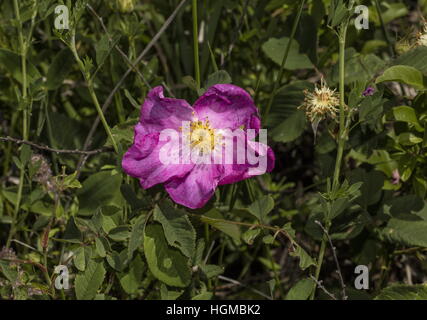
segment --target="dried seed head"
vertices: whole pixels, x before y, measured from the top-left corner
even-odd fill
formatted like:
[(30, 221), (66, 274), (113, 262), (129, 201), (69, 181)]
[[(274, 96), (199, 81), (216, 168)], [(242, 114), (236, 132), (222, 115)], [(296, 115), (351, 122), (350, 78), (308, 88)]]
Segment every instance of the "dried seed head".
[(0, 259), (16, 259), (17, 257), (13, 249), (11, 248), (7, 248), (4, 246), (0, 251)]
[(329, 88), (322, 79), (320, 87), (316, 86), (313, 92), (306, 90), (304, 91), (305, 97), (304, 103), (298, 108), (304, 110), (310, 122), (316, 122), (324, 119), (328, 117), (335, 119), (339, 110), (338, 106), (340, 102), (339, 99), (339, 94)]
[(417, 43), (415, 43), (419, 46), (427, 46), (427, 21), (424, 21), (423, 29), (422, 31), (418, 33), (417, 38)]
[(53, 183), (52, 172), (50, 166), (46, 158), (43, 156), (39, 154), (33, 154), (31, 158), (31, 163), (32, 165), (37, 167), (37, 171), (33, 178), (33, 180), (39, 183), (45, 187), (48, 191), (54, 191), (56, 190), (54, 182)]

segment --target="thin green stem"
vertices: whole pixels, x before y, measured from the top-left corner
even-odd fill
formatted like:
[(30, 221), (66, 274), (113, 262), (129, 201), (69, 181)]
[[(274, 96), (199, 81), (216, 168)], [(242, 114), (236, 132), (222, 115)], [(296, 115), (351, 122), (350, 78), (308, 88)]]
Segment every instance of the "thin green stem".
[(341, 31), (339, 38), (339, 80), (340, 103), (339, 126), (338, 146), (337, 153), (334, 173), (333, 180), (333, 190), (337, 187), (339, 183), (340, 171), (343, 153), (345, 141), (345, 134), (346, 130), (345, 125), (345, 107), (346, 109), (345, 102), (345, 49), (346, 39), (347, 25), (345, 25)]
[(83, 62), (80, 58), (77, 51), (75, 43), (75, 29), (71, 32), (73, 32), (71, 39), (70, 48), (84, 77), (85, 80), (88, 87), (89, 93), (97, 111), (101, 121), (108, 136), (111, 142), (116, 153), (118, 153), (118, 147), (113, 135), (102, 110), (95, 92), (94, 87), (93, 80), (88, 73)]
[[(21, 59), (22, 83), (22, 97), (21, 104), (23, 107), (23, 121), (22, 125), (23, 137), (24, 140), (28, 140), (28, 122), (27, 97), (27, 75), (26, 68), (27, 70), (26, 62), (27, 48), (24, 39), (22, 24), (20, 14), (20, 10), (19, 5), (17, 0), (14, 0), (14, 9), (16, 18), (18, 25), (18, 35)], [(20, 171), (20, 175), (17, 196), (16, 204), (14, 210), (12, 218), (11, 226), (6, 243), (7, 249), (10, 245), (12, 238), (16, 232), (16, 228), (17, 218), (21, 203), (24, 182), (25, 174), (25, 168), (21, 166)]]
[(395, 55), (394, 53), (394, 49), (393, 44), (392, 44), (387, 31), (382, 14), (380, 4), (378, 0), (375, 0), (375, 3), (376, 9), (380, 22), (383, 35), (388, 45), (390, 55), (393, 57)]
[[(338, 144), (333, 180), (332, 190), (336, 190), (338, 187), (340, 182), (339, 178), (346, 138), (346, 123), (345, 86), (345, 50), (348, 22), (344, 22), (341, 26), (338, 36), (339, 40), (339, 81), (340, 103), (339, 125)], [(317, 284), (320, 274), (322, 266), (328, 238), (327, 237), (331, 224), (330, 216), (329, 212), (326, 213), (324, 224), (325, 222), (325, 233), (322, 239), (316, 266), (315, 277), (316, 281), (313, 285), (313, 289), (309, 300), (313, 300), (315, 296)]]
[(282, 61), (278, 77), (274, 83), (273, 91), (272, 92), (266, 108), (263, 113), (263, 120), (266, 121), (272, 105), (274, 97), (276, 96), (279, 86), (282, 81), (284, 73), (284, 68), (290, 51), (291, 45), (295, 36), (295, 35), (303, 9), (303, 8), (305, 4), (305, 0), (301, 0), (300, 5), (298, 9), (297, 15), (294, 21), (289, 41), (286, 47), (284, 55)]
[(198, 88), (202, 87), (201, 86), (200, 71), (199, 52), (198, 43), (198, 19), (197, 4), (197, 0), (193, 0), (192, 2), (192, 6), (193, 38), (193, 46), (194, 60), (195, 74), (195, 78)]

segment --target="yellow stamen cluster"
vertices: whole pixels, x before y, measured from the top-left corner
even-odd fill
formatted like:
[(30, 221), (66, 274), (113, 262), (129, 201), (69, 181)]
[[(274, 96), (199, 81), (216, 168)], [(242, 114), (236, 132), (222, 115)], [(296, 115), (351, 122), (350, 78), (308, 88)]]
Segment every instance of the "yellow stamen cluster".
[[(222, 135), (212, 128), (208, 119), (204, 120), (206, 121), (194, 120), (190, 124), (189, 136), (185, 137), (185, 138), (189, 139), (190, 144), (191, 148), (195, 148), (199, 149), (201, 153), (206, 153), (210, 152), (215, 149), (216, 144), (222, 140)], [(182, 127), (179, 128), (182, 130)]]
[(305, 97), (304, 103), (298, 108), (304, 110), (310, 122), (322, 120), (327, 117), (335, 118), (339, 110), (339, 94), (327, 87), (322, 80), (321, 87), (316, 86), (313, 92), (306, 90), (304, 91)]

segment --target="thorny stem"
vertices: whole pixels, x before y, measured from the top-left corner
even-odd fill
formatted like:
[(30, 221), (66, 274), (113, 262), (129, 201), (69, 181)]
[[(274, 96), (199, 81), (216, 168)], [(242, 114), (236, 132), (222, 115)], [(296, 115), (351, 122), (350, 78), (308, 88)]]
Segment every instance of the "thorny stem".
[(193, 46), (194, 60), (195, 74), (195, 78), (198, 88), (201, 88), (200, 71), (199, 55), (198, 40), (198, 26), (197, 5), (197, 0), (193, 0), (192, 2), (192, 6), (193, 38)]
[[(339, 81), (340, 103), (339, 128), (338, 145), (335, 167), (333, 178), (332, 190), (336, 190), (339, 186), (340, 168), (341, 170), (342, 158), (346, 139), (345, 134), (346, 134), (345, 111), (345, 52), (346, 36), (348, 24), (348, 21), (342, 24), (338, 34), (339, 42)], [(325, 216), (325, 228), (319, 252), (315, 274), (315, 281), (311, 295), (310, 300), (314, 299), (316, 291), (316, 284), (318, 281), (324, 257), (327, 241), (328, 241), (327, 234), (331, 225), (330, 216), (329, 218), (329, 211)]]
[(294, 21), (291, 33), (288, 44), (287, 44), (280, 68), (279, 74), (274, 84), (273, 90), (271, 94), (266, 108), (264, 112), (263, 113), (263, 120), (266, 121), (272, 105), (274, 97), (276, 96), (279, 86), (282, 81), (284, 73), (284, 69), (290, 50), (297, 28), (302, 12), (305, 2), (305, 0), (301, 0), (300, 5), (298, 9), (297, 15)]

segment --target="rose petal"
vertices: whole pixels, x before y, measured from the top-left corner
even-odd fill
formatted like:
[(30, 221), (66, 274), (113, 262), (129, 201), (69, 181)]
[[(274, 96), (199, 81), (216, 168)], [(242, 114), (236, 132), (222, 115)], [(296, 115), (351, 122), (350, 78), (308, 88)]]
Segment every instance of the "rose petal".
[(218, 84), (209, 88), (195, 103), (193, 107), (199, 120), (203, 120), (208, 119), (212, 127), (220, 129), (230, 128), (231, 129), (236, 129), (241, 126), (245, 126), (245, 128), (252, 128), (259, 129), (259, 124), (258, 111), (249, 94), (244, 90), (236, 86), (228, 84)]
[[(218, 184), (222, 185), (234, 183), (257, 175), (261, 175), (267, 172), (271, 172), (273, 170), (275, 161), (275, 157), (274, 153), (272, 149), (266, 145), (262, 143), (254, 141), (246, 140), (246, 145), (245, 149), (246, 153), (245, 158), (245, 162), (241, 164), (223, 164), (224, 172)], [(256, 162), (250, 163), (248, 160), (248, 149), (258, 158)], [(237, 148), (235, 148), (234, 151), (235, 152), (234, 159), (236, 159)]]
[[(153, 133), (145, 135), (140, 134), (143, 129), (140, 123), (135, 128), (135, 136), (134, 143), (125, 154), (122, 161), (122, 167), (127, 174), (140, 179), (141, 186), (144, 188), (149, 188), (157, 184), (166, 182), (168, 180), (175, 177), (181, 177), (187, 174), (195, 165), (189, 164), (179, 164), (179, 141), (172, 140), (164, 141), (159, 141), (160, 133)], [(166, 164), (161, 161), (160, 155), (160, 151), (169, 152), (175, 161), (170, 164)]]
[(180, 178), (175, 178), (165, 184), (166, 190), (175, 202), (190, 208), (194, 209), (203, 207), (212, 197), (218, 184), (218, 181), (222, 173), (223, 168), (219, 165), (213, 165), (199, 164), (194, 167), (193, 170), (184, 177)]
[(148, 93), (141, 110), (140, 122), (143, 126), (145, 133), (160, 132), (161, 130), (169, 128), (178, 130), (183, 121), (192, 121), (194, 109), (183, 99), (165, 98), (163, 94), (163, 87), (159, 86), (154, 88)]

